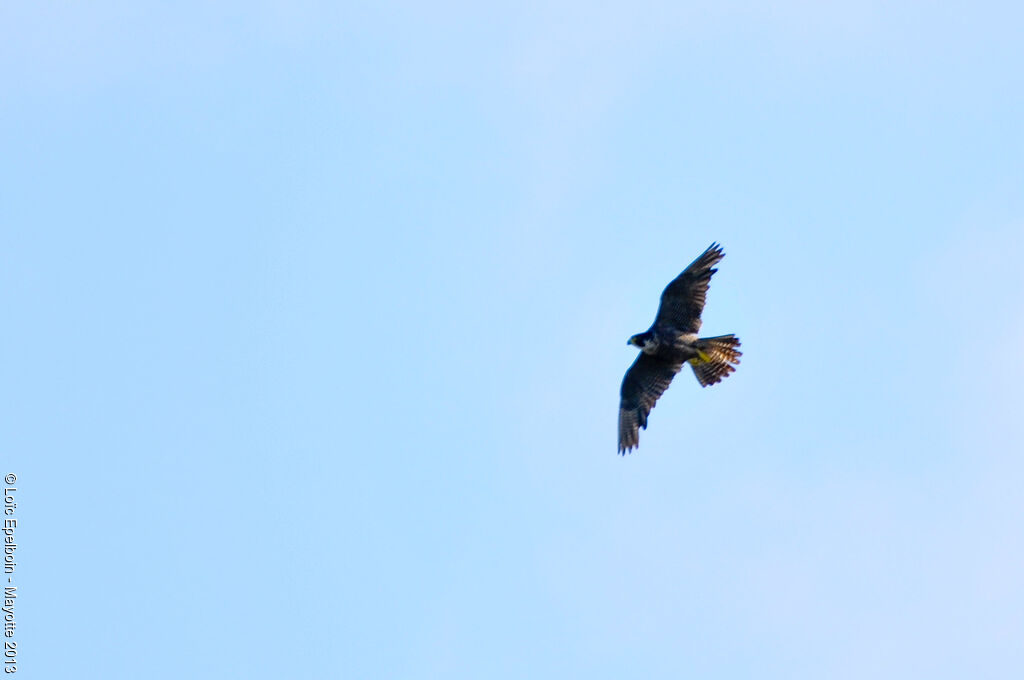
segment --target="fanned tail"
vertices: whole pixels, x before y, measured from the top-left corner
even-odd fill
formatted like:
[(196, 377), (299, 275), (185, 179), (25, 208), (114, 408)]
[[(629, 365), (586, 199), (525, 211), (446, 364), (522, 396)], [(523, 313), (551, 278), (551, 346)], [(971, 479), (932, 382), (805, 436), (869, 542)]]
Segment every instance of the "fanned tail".
[(737, 349), (740, 345), (739, 339), (731, 334), (709, 338), (702, 338), (697, 341), (697, 346), (701, 355), (689, 361), (700, 384), (705, 387), (719, 382), (735, 370), (734, 364), (739, 364), (742, 353)]

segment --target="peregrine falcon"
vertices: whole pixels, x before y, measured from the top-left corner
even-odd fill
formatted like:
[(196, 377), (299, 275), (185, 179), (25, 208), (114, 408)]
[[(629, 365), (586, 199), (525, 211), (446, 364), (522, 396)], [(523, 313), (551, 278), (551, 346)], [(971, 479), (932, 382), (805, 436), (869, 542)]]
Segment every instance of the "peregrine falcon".
[(618, 434), (618, 452), (623, 455), (639, 445), (639, 427), (646, 428), (649, 413), (684, 364), (689, 363), (702, 387), (718, 383), (735, 370), (734, 365), (740, 362), (739, 339), (733, 334), (698, 339), (702, 314), (711, 277), (718, 270), (713, 268), (725, 255), (717, 242), (713, 244), (664, 289), (654, 323), (647, 331), (632, 336), (627, 343), (642, 349), (640, 354), (625, 374), (621, 388)]

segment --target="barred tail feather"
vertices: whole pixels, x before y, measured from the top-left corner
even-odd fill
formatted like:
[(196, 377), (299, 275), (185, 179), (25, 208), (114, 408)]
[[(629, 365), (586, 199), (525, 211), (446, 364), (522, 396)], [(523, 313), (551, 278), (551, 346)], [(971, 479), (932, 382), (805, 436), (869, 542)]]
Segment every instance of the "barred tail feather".
[(701, 385), (705, 387), (719, 382), (735, 370), (734, 364), (739, 364), (742, 353), (737, 349), (740, 345), (739, 338), (729, 335), (698, 339), (697, 346), (704, 355), (690, 360), (695, 375)]

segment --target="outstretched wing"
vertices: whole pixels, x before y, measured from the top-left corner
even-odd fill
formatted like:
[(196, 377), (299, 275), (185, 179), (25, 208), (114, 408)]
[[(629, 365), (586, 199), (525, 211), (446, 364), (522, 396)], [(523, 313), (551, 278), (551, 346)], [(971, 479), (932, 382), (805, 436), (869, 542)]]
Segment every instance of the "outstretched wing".
[(626, 373), (622, 383), (620, 401), (618, 447), (619, 453), (625, 453), (638, 446), (638, 431), (640, 427), (646, 428), (648, 414), (682, 367), (682, 362), (676, 362), (643, 353), (641, 353)]
[(717, 270), (712, 267), (725, 257), (721, 247), (715, 242), (664, 289), (659, 307), (655, 322), (656, 326), (673, 328), (682, 333), (697, 333), (701, 326), (701, 314), (705, 303), (711, 277)]

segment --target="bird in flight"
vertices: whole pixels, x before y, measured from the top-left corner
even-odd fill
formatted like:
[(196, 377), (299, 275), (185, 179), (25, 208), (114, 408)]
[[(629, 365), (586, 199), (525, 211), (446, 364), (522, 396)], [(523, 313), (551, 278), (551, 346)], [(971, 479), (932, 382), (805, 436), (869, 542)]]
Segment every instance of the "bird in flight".
[(718, 270), (712, 267), (725, 257), (718, 243), (713, 244), (664, 289), (654, 323), (647, 331), (632, 336), (627, 343), (642, 349), (640, 354), (625, 374), (621, 388), (618, 434), (618, 452), (623, 455), (639, 445), (639, 428), (646, 428), (649, 413), (684, 364), (688, 362), (702, 387), (718, 383), (735, 370), (734, 365), (740, 362), (739, 339), (733, 334), (706, 338), (697, 338), (711, 277)]

